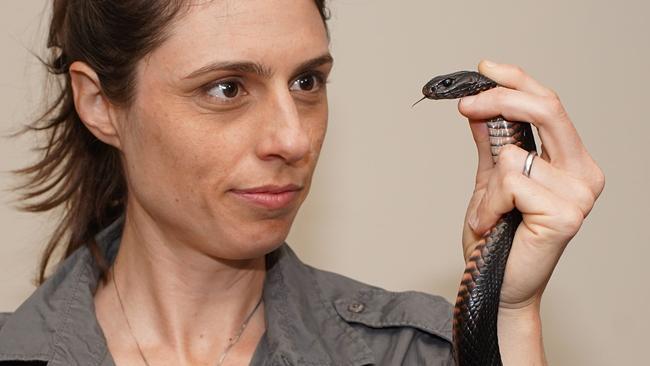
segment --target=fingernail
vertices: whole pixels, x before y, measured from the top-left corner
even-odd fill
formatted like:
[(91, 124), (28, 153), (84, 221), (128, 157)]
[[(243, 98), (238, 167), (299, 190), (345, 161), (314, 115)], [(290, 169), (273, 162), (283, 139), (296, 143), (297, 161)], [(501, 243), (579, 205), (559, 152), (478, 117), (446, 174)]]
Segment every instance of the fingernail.
[(468, 224), (475, 233), (478, 225), (478, 216), (477, 212), (475, 212), (471, 214), (468, 220)]
[(495, 62), (488, 60), (483, 60), (483, 62), (484, 66), (488, 67), (492, 68), (490, 67), (495, 67), (497, 64)]

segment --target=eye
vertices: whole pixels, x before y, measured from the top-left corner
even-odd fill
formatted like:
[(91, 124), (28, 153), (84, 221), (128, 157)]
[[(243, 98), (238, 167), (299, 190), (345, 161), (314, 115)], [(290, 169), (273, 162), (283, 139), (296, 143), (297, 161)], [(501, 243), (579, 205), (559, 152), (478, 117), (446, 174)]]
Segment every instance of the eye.
[(241, 88), (239, 83), (235, 81), (223, 81), (212, 84), (208, 89), (207, 92), (210, 96), (217, 98), (224, 99), (232, 99), (236, 97), (241, 94)]
[(307, 92), (319, 89), (322, 83), (322, 78), (317, 75), (313, 74), (308, 74), (299, 77), (293, 81), (289, 89), (293, 91), (307, 91)]
[(446, 78), (448, 79), (444, 79), (441, 83), (444, 87), (449, 87), (453, 84), (454, 80), (450, 78)]

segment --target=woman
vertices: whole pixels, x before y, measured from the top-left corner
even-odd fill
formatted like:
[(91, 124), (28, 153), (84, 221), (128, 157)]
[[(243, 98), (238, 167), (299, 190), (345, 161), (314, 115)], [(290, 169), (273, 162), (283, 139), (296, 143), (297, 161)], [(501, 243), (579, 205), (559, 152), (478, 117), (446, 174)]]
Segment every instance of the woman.
[[(65, 80), (62, 95), (39, 125), (51, 136), (44, 159), (23, 172), (32, 175), (27, 196), (38, 200), (29, 208), (37, 212), (64, 205), (67, 212), (43, 259), (40, 288), (14, 313), (0, 318), (0, 361), (55, 365), (197, 365), (344, 365), (451, 364), (449, 304), (437, 297), (414, 293), (392, 293), (303, 265), (283, 242), (309, 188), (327, 125), (326, 80), (332, 66), (323, 1), (299, 0), (202, 1), (136, 0), (127, 2), (55, 0), (49, 41), (55, 52), (50, 68)], [(499, 339), (505, 364), (544, 364), (538, 308), (542, 292), (564, 247), (577, 231), (603, 187), (602, 173), (589, 156), (556, 96), (517, 68), (483, 62), (479, 70), (504, 86), (461, 101), (460, 111), (469, 118), (480, 156), (476, 190), (468, 210), (464, 244), (466, 254), (501, 214), (516, 207), (525, 214), (513, 247), (503, 288), (499, 318)], [(499, 164), (493, 167), (484, 125), (474, 122), (500, 114), (511, 120), (534, 120), (544, 143), (544, 154), (536, 161), (529, 180), (520, 173), (526, 153), (518, 148), (503, 149)], [(67, 258), (46, 281), (44, 272), (53, 250), (63, 248)]]

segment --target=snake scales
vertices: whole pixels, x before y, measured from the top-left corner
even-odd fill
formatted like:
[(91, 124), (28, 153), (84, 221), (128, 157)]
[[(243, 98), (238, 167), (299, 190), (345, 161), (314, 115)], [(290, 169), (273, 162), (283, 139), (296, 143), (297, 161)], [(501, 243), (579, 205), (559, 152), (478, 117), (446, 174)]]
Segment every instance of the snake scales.
[[(493, 366), (502, 365), (497, 334), (497, 320), (501, 288), (507, 261), (515, 232), (522, 219), (521, 213), (515, 209), (501, 217), (495, 226), (482, 238), (468, 258), (460, 285), (454, 310), (453, 331), (453, 339), (454, 357), (458, 366)], [(453, 99), (476, 94), (498, 86), (496, 82), (476, 72), (468, 71), (461, 71), (450, 74), (438, 76), (430, 80), (422, 89), (425, 99)], [(537, 150), (530, 123), (506, 121), (501, 115), (486, 122), (489, 132), (493, 162), (497, 162), (499, 150), (503, 145), (514, 144), (528, 151)]]

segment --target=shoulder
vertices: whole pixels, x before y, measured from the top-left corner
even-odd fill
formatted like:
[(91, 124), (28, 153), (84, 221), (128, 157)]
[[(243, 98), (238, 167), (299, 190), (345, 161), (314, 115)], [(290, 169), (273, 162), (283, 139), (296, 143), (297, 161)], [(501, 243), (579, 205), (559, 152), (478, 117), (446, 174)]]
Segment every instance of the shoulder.
[[(31, 360), (0, 360), (0, 366), (39, 366), (47, 364), (41, 361)], [(6, 322), (13, 314), (9, 312), (0, 312), (0, 332)]]
[(357, 281), (344, 276), (310, 267), (325, 299), (331, 303), (339, 317), (341, 318), (357, 331), (372, 350), (379, 364), (420, 364), (425, 359), (427, 365), (451, 365), (452, 305), (443, 297), (416, 291), (393, 292)]
[(6, 321), (12, 314), (13, 313), (1, 312), (0, 313), (0, 330), (1, 330), (3, 326)]

